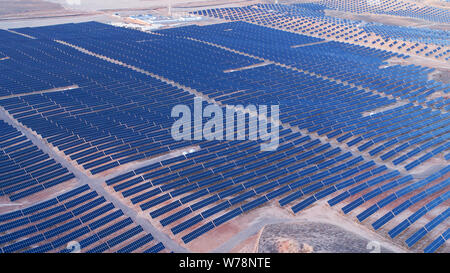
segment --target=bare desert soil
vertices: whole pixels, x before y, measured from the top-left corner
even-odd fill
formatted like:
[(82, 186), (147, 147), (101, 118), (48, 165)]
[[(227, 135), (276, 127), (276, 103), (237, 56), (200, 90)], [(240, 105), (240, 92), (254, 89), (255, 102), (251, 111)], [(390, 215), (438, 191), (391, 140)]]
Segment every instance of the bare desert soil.
[[(262, 232), (258, 245), (258, 252), (263, 253), (307, 253), (316, 252), (321, 253), (325, 252), (330, 253), (361, 253), (373, 251), (377, 251), (378, 243), (375, 241), (370, 241), (354, 233), (331, 224), (314, 222), (304, 222), (302, 223), (285, 223), (267, 225)], [(383, 253), (393, 251), (381, 246), (378, 250)]]
[(46, 1), (38, 0), (13, 0), (15, 1), (7, 0), (0, 0), (0, 16), (15, 14), (19, 14), (31, 12), (46, 11), (48, 12), (53, 11), (61, 11), (65, 9), (62, 6), (56, 3), (51, 3)]

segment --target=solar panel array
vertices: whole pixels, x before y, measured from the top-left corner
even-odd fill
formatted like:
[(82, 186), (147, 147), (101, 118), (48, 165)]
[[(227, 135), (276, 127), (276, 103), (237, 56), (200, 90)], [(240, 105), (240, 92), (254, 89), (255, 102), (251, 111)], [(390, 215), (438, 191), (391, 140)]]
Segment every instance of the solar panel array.
[(31, 142), (25, 135), (9, 124), (0, 119), (0, 196), (6, 196), (12, 201), (16, 201), (69, 181), (73, 180), (75, 176), (59, 163), (57, 162)]
[[(93, 190), (87, 184), (64, 193), (58, 196), (25, 208), (0, 215), (0, 253), (12, 253), (16, 252), (33, 253), (58, 252), (65, 253), (76, 250), (90, 253), (113, 252), (159, 252), (165, 249), (163, 244), (156, 241), (150, 233), (144, 231), (140, 225), (135, 224), (131, 218), (125, 216), (123, 212)], [(71, 242), (77, 242), (80, 249), (73, 249)]]
[[(0, 30), (0, 59), (4, 56), (9, 57), (0, 61), (0, 97), (2, 97), (51, 89), (67, 87), (74, 84), (75, 79), (70, 79), (72, 76), (67, 73), (61, 75), (64, 69), (64, 64), (54, 62), (51, 58), (47, 60), (48, 54), (45, 53), (45, 49), (39, 48), (38, 43), (30, 43), (30, 39), (4, 30)], [(39, 62), (30, 57), (30, 52), (32, 55), (40, 54), (42, 57)], [(45, 70), (40, 69), (45, 66)], [(21, 47), (24, 51), (20, 51)]]
[[(403, 39), (414, 42), (419, 42), (427, 44), (429, 43), (444, 46), (450, 46), (450, 35), (448, 31), (440, 30), (436, 30), (424, 28), (419, 28), (399, 26), (395, 26), (385, 25), (373, 23), (370, 23), (363, 26), (365, 30), (376, 33), (386, 39), (390, 38)], [(440, 54), (444, 55), (448, 54), (448, 51), (440, 53)], [(428, 57), (429, 52), (424, 55)], [(422, 52), (423, 51), (428, 48), (423, 48)]]
[[(281, 103), (283, 121), (311, 132), (322, 130), (321, 134), (329, 133), (331, 139), (343, 135), (338, 141), (343, 142), (351, 137), (360, 136), (347, 142), (349, 147), (370, 138), (359, 147), (360, 152), (382, 141), (382, 146), (375, 147), (370, 155), (375, 155), (387, 148), (394, 147), (400, 152), (415, 144), (407, 141), (418, 138), (417, 143), (423, 143), (416, 152), (410, 153), (409, 158), (421, 151), (425, 157), (419, 163), (448, 149), (448, 130), (447, 115), (438, 110), (411, 103), (364, 117), (361, 113), (392, 104), (397, 100), (365, 92), (345, 85), (333, 84), (320, 78), (272, 65), (224, 74), (223, 71), (234, 66), (222, 66), (200, 71), (197, 67), (205, 67), (206, 59), (190, 57), (188, 48), (192, 45), (210, 51), (212, 46), (181, 38), (188, 37), (214, 43), (250, 54), (265, 53), (262, 57), (281, 63), (291, 60), (288, 65), (300, 68), (311, 67), (303, 64), (293, 64), (292, 60), (305, 59), (283, 54), (288, 50), (303, 52), (302, 47), (292, 49), (290, 45), (321, 42), (319, 40), (290, 34), (240, 23), (232, 23), (203, 27), (191, 27), (162, 31), (163, 36), (150, 35), (145, 39), (141, 37), (122, 41), (104, 29), (102, 39), (90, 38), (76, 42), (67, 37), (68, 41), (92, 51), (144, 69), (191, 87), (225, 104), (257, 102), (262, 103)], [(143, 167), (109, 180), (106, 183), (144, 211), (150, 210), (151, 217), (160, 218), (161, 225), (169, 227), (174, 235), (178, 235), (187, 243), (241, 214), (276, 198), (282, 206), (291, 204), (293, 212), (299, 212), (318, 200), (346, 189), (354, 194), (366, 190), (371, 198), (379, 198), (382, 192), (407, 186), (410, 191), (420, 189), (416, 184), (412, 176), (402, 176), (399, 172), (341, 151), (296, 132), (287, 130), (282, 132), (281, 146), (276, 152), (260, 153), (258, 143), (200, 143), (200, 151)], [(333, 52), (335, 61), (357, 59), (358, 54), (366, 56), (364, 67), (372, 65), (375, 73), (386, 74), (378, 71), (379, 64), (393, 54), (336, 43), (327, 52)], [(401, 69), (405, 75), (415, 73), (425, 75), (421, 67), (399, 67), (391, 73), (398, 79)], [(319, 44), (305, 47), (306, 53), (320, 60), (324, 45)], [(150, 61), (165, 58), (152, 47), (171, 53), (176, 63)], [(287, 41), (286, 49), (272, 44), (274, 38)], [(57, 30), (50, 34), (53, 38), (64, 39), (64, 33)], [(192, 80), (204, 77), (217, 80), (205, 82)], [(373, 214), (368, 212), (357, 218), (362, 221)], [(317, 115), (322, 112), (328, 118), (320, 121)], [(304, 89), (308, 85), (315, 88), (310, 94)], [(333, 107), (328, 109), (323, 101), (333, 103)], [(443, 169), (437, 179), (441, 179), (447, 173)], [(321, 82), (324, 86), (323, 94), (318, 91)], [(294, 111), (300, 108), (304, 114), (304, 122), (300, 113)], [(73, 35), (77, 35), (76, 26), (71, 26)], [(216, 57), (225, 55), (226, 50), (222, 50)], [(423, 151), (432, 148), (431, 156)], [(342, 97), (336, 96), (337, 90), (341, 90)], [(306, 111), (309, 107), (313, 111), (309, 116)], [(242, 40), (243, 32), (249, 40)], [(222, 90), (215, 90), (219, 82)], [(334, 128), (329, 126), (335, 123), (339, 125)], [(237, 90), (245, 90), (241, 96)], [(336, 104), (342, 98), (343, 105)], [(265, 31), (274, 32), (264, 36)], [(341, 60), (336, 52), (343, 54)], [(173, 73), (173, 66), (179, 68)], [(349, 128), (342, 131), (337, 128)], [(407, 171), (412, 165), (406, 165)]]
[[(288, 41), (282, 46), (264, 41), (261, 34), (254, 30), (257, 29), (265, 31), (266, 28), (240, 22), (231, 23), (201, 27), (192, 26), (178, 29), (170, 34), (185, 37), (195, 38), (203, 41), (210, 42), (275, 62), (286, 64), (299, 69), (319, 75), (341, 80), (380, 92), (413, 102), (425, 103), (427, 97), (435, 93), (448, 93), (450, 89), (448, 85), (440, 82), (428, 81), (428, 73), (433, 70), (417, 66), (393, 66), (382, 69), (378, 68), (389, 58), (402, 56), (386, 51), (378, 50), (337, 42), (319, 43), (323, 40), (313, 40), (305, 35), (305, 41), (297, 43)], [(267, 33), (277, 33), (280, 37), (294, 35), (283, 31), (269, 29)], [(293, 49), (291, 47), (320, 42), (317, 44), (310, 45)], [(444, 104), (439, 107), (448, 109), (448, 105)], [(252, 37), (248, 41), (242, 38), (248, 36)], [(396, 75), (395, 79), (391, 75)]]
[(445, 23), (450, 21), (450, 13), (448, 10), (426, 5), (425, 4), (419, 5), (418, 4), (405, 1), (397, 0), (379, 1), (369, 0), (322, 0), (318, 2), (327, 7), (338, 10), (357, 13), (368, 13), (392, 15), (399, 16), (416, 18), (441, 23)]
[[(358, 20), (353, 20), (335, 17), (326, 15), (325, 10), (331, 7), (316, 3), (304, 3), (302, 4), (285, 5), (279, 4), (259, 4), (245, 7), (209, 9), (197, 11), (192, 13), (199, 15), (219, 18), (234, 21), (244, 21), (256, 24), (280, 29), (321, 38), (339, 41), (376, 48), (384, 49), (408, 55), (412, 54), (440, 60), (449, 60), (450, 49), (447, 44), (443, 39), (448, 34), (442, 31), (432, 29), (381, 25)], [(447, 24), (450, 21), (446, 19)], [(426, 34), (427, 38), (423, 38)]]
[[(271, 202), (296, 214), (318, 203), (340, 208), (360, 222), (416, 251), (434, 252), (440, 249), (448, 237), (448, 181), (449, 115), (448, 86), (440, 82), (427, 80), (430, 69), (415, 65), (382, 67), (390, 57), (407, 58), (404, 54), (289, 32), (242, 22), (234, 22), (205, 26), (191, 26), (147, 33), (91, 22), (14, 30), (37, 39), (19, 36), (13, 45), (0, 44), (0, 53), (11, 58), (0, 61), (0, 65), (21, 67), (22, 76), (49, 79), (23, 89), (17, 85), (0, 85), (5, 90), (0, 103), (9, 115), (41, 137), (53, 148), (64, 153), (71, 163), (92, 175), (114, 173), (103, 185), (121, 194), (121, 200), (159, 222), (163, 230), (187, 244), (234, 219), (264, 206)], [(0, 249), (4, 252), (67, 252), (66, 244), (74, 240), (80, 242), (83, 252), (158, 252), (165, 247), (89, 187), (84, 186), (39, 204), (0, 216)], [(279, 148), (274, 151), (260, 151), (261, 140), (225, 141), (175, 141), (170, 134), (172, 106), (185, 104), (192, 108), (194, 96), (192, 90), (224, 106), (241, 104), (280, 105), (282, 127), (279, 136)], [(432, 161), (440, 163), (441, 168), (425, 178), (419, 178), (414, 172)], [(8, 158), (15, 159), (8, 145), (22, 145), (21, 135), (15, 136), (19, 144), (8, 142), (14, 130), (5, 128), (4, 151)], [(315, 16), (323, 16), (323, 6), (305, 4), (296, 8), (307, 9)], [(264, 6), (245, 10), (275, 14)], [(136, 167), (127, 164), (149, 159), (153, 162)], [(208, 15), (239, 10), (224, 9), (207, 11)], [(18, 69), (5, 70), (7, 77), (16, 78)], [(59, 40), (87, 50), (89, 54), (54, 40)], [(7, 39), (13, 33), (0, 31), (0, 39)], [(129, 170), (117, 174), (122, 165)], [(176, 150), (182, 155), (166, 156)], [(249, 16), (254, 23), (255, 18), (243, 12), (239, 16)], [(18, 175), (11, 173), (10, 178), (17, 179)], [(49, 91), (50, 87), (64, 87)]]
[[(1, 100), (0, 104), (16, 119), (22, 124), (30, 128), (41, 136), (51, 145), (61, 151), (77, 164), (94, 174), (134, 161), (157, 156), (166, 152), (190, 146), (190, 142), (176, 142), (171, 138), (170, 127), (174, 119), (170, 117), (170, 110), (173, 105), (193, 99), (193, 95), (157, 80), (138, 73), (130, 74), (130, 70), (97, 59), (53, 42), (39, 41), (32, 50), (40, 45), (59, 62), (67, 63), (66, 70), (61, 70), (61, 74), (69, 73), (84, 79), (76, 84), (80, 87), (70, 90), (9, 98)], [(27, 50), (17, 46), (14, 50)], [(35, 58), (41, 57), (36, 53)]]
[[(174, 30), (172, 34), (164, 36), (151, 35), (152, 39), (142, 44), (141, 40), (122, 42), (114, 38), (109, 43), (106, 36), (101, 39), (85, 39), (77, 44), (82, 47), (145, 69), (195, 89), (225, 104), (237, 105), (241, 103), (278, 104), (283, 105), (282, 121), (303, 129), (333, 138), (346, 143), (349, 147), (358, 144), (359, 151), (367, 150), (372, 157), (379, 153), (383, 160), (397, 156), (391, 160), (395, 165), (402, 164), (408, 170), (441, 153), (448, 148), (446, 129), (448, 114), (428, 108), (408, 104), (362, 118), (361, 114), (391, 104), (396, 101), (353, 87), (333, 83), (334, 91), (339, 90), (343, 92), (340, 97), (342, 105), (336, 104), (336, 93), (331, 91), (329, 86), (324, 85), (322, 95), (317, 90), (305, 93), (305, 86), (317, 89), (324, 80), (302, 73), (294, 73), (295, 77), (302, 76), (294, 91), (291, 81), (285, 80), (292, 72), (285, 68), (273, 65), (230, 73), (226, 77), (222, 71), (254, 63), (258, 60), (239, 62), (234, 65), (219, 66), (218, 63), (230, 60), (230, 52), (208, 45), (185, 39), (178, 39), (177, 34), (211, 42), (250, 54), (266, 53), (259, 57), (278, 62), (321, 75), (351, 82), (356, 82), (363, 87), (367, 88), (413, 102), (426, 102), (426, 97), (440, 90), (449, 91), (444, 84), (427, 80), (427, 75), (422, 67), (415, 66), (403, 67), (399, 66), (388, 70), (378, 68), (392, 53), (385, 52), (333, 42), (292, 49), (289, 43), (285, 48), (273, 45), (270, 41), (241, 42), (244, 34), (253, 39), (261, 39), (262, 35), (253, 28), (265, 30), (265, 28), (243, 23), (230, 23), (203, 27), (187, 27)], [(205, 52), (214, 48), (218, 53), (213, 66), (206, 70), (208, 58), (201, 59), (196, 54), (189, 55), (186, 49), (193, 45), (198, 50)], [(152, 48), (163, 48), (172, 53), (174, 64), (169, 61), (155, 63), (150, 60), (165, 60), (164, 55)], [(260, 80), (265, 81), (268, 74), (272, 78), (271, 83), (258, 86), (253, 93), (248, 90)], [(227, 96), (222, 90), (215, 95), (209, 90), (216, 90), (218, 81), (233, 97)], [(282, 40), (285, 32), (269, 29), (270, 35)], [(292, 43), (318, 42), (305, 36), (301, 36)], [(214, 81), (203, 82), (194, 80), (200, 78), (217, 79)], [(293, 98), (303, 98), (293, 104), (289, 97), (289, 92)], [(355, 71), (354, 75), (347, 69), (339, 71), (343, 67), (350, 67)], [(332, 57), (322, 52), (339, 52), (340, 54), (333, 53)], [(105, 28), (103, 35), (113, 37)], [(275, 95), (273, 86), (277, 86), (280, 91)], [(76, 33), (76, 25), (72, 25), (72, 33)], [(174, 70), (170, 67), (179, 67), (183, 70)], [(423, 143), (421, 147), (413, 147), (418, 143)], [(323, 118), (317, 117), (319, 109)], [(416, 155), (424, 156), (414, 161)], [(54, 31), (56, 36), (65, 34)], [(111, 95), (104, 95), (106, 101)], [(110, 163), (113, 168), (119, 164)], [(289, 36), (299, 36), (294, 34), (285, 34)], [(165, 112), (169, 115), (169, 106)], [(300, 107), (302, 115), (297, 112)], [(399, 111), (405, 115), (398, 116)], [(234, 54), (236, 59), (241, 55)], [(246, 81), (249, 77), (253, 81)]]

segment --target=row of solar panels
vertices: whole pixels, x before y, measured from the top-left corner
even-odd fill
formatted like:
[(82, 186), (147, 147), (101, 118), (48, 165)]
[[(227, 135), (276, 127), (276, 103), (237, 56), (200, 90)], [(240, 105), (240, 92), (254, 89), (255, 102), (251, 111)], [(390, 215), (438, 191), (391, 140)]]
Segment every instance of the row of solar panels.
[(19, 131), (4, 121), (0, 120), (0, 195), (7, 195), (11, 201), (15, 201), (58, 185), (72, 180), (76, 177), (64, 167), (53, 159), (46, 153), (41, 150)]

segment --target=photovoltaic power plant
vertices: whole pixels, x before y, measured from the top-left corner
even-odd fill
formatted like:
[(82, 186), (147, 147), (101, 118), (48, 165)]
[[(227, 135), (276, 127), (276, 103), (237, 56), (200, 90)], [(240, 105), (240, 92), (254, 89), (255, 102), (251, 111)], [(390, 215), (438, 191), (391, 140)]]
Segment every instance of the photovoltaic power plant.
[[(450, 23), (449, 10), (432, 7), (424, 8), (407, 2), (391, 0), (373, 6), (372, 1), (340, 0), (323, 0), (312, 3), (290, 4), (267, 4), (197, 10), (193, 14), (226, 21), (207, 25), (191, 25), (145, 32), (92, 21), (88, 22), (0, 30), (0, 201), (16, 205), (0, 208), (0, 253), (21, 252), (72, 252), (71, 246), (85, 252), (176, 252), (163, 239), (187, 249), (198, 241), (219, 234), (224, 227), (256, 212), (263, 214), (266, 209), (282, 209), (294, 217), (318, 206), (324, 206), (361, 225), (408, 251), (421, 252), (448, 252), (450, 180), (449, 152), (450, 120), (450, 84), (428, 77), (436, 69), (415, 64), (391, 63), (391, 59), (407, 63), (412, 55), (449, 64), (449, 31), (368, 23), (331, 16), (327, 11), (411, 17), (436, 23)], [(204, 105), (215, 103), (224, 110), (235, 105), (280, 105), (279, 146), (275, 151), (261, 151), (262, 140), (174, 140), (170, 129), (176, 120), (170, 112), (177, 105), (186, 105), (194, 111), (194, 97), (202, 97)], [(235, 134), (249, 135), (249, 127)]]

